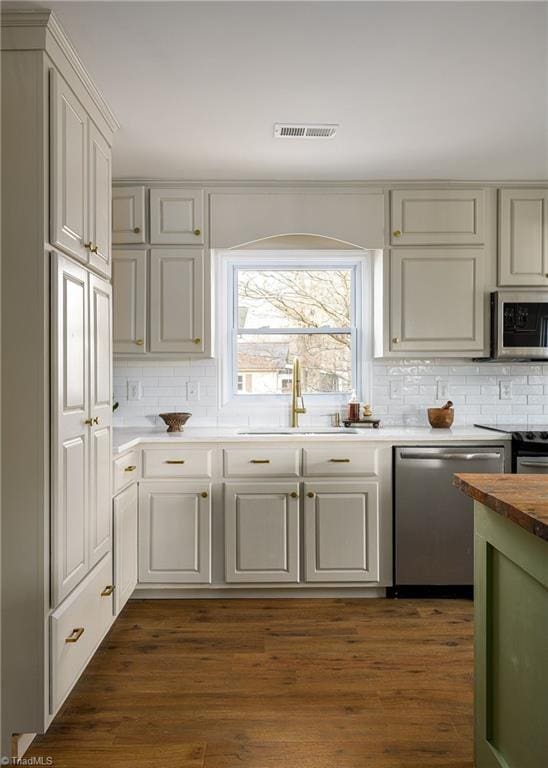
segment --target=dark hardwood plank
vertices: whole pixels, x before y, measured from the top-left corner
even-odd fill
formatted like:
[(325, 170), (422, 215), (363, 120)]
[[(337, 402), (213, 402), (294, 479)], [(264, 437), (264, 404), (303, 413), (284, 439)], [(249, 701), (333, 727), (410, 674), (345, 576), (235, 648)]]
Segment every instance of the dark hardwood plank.
[(46, 735), (36, 739), (26, 757), (53, 757), (56, 768), (176, 766), (180, 768), (423, 768), (472, 768), (472, 604), (466, 601), (302, 599), (266, 600), (146, 600), (129, 602)]

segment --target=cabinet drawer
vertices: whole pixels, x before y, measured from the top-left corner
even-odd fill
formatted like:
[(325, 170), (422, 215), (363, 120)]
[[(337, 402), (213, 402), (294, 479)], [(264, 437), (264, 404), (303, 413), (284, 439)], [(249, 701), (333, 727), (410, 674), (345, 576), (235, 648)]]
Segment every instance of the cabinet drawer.
[(156, 478), (171, 477), (175, 478), (186, 477), (211, 477), (212, 449), (189, 449), (176, 448), (172, 449), (143, 449), (143, 478)]
[(335, 476), (364, 475), (377, 475), (378, 449), (374, 447), (335, 445), (331, 447), (322, 447), (304, 448), (303, 453), (303, 476), (322, 476), (331, 475)]
[(114, 494), (138, 480), (139, 476), (139, 450), (133, 450), (119, 457), (114, 460), (113, 482), (114, 486)]
[(113, 620), (113, 601), (112, 594), (102, 595), (106, 588), (112, 584), (112, 558), (110, 554), (103, 558), (78, 587), (52, 614), (50, 618), (51, 695), (50, 708), (53, 714), (57, 711), (77, 680), (109, 628)]
[(297, 477), (300, 473), (300, 449), (287, 447), (283, 449), (278, 448), (274, 449), (267, 446), (259, 446), (255, 448), (243, 449), (224, 449), (224, 473), (226, 477), (261, 477), (284, 476)]

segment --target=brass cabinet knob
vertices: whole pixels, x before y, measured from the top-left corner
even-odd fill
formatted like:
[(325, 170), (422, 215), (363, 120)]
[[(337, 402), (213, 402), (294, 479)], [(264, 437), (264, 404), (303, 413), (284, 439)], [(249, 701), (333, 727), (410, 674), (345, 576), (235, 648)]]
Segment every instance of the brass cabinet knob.
[(131, 466), (127, 466), (124, 470), (126, 472), (132, 472), (136, 470), (136, 465), (129, 465)]
[(144, 340), (142, 339), (136, 339), (135, 342), (135, 344), (139, 346), (143, 346), (144, 344)]
[(137, 226), (133, 228), (133, 231), (136, 235), (137, 234), (141, 232), (141, 228)]
[(90, 252), (96, 254), (98, 253), (98, 247), (99, 246), (95, 245), (94, 246), (90, 248)]
[(310, 491), (306, 493), (309, 498), (313, 498), (315, 494), (313, 493), (315, 492)]
[(197, 228), (193, 230), (193, 234), (196, 236), (200, 236), (201, 234), (201, 229)]
[(113, 594), (115, 587), (114, 585), (108, 585), (100, 592), (101, 596), (109, 596)]
[(84, 627), (79, 627), (73, 629), (71, 633), (65, 640), (66, 643), (76, 643), (84, 632)]
[(208, 497), (208, 493), (207, 491), (203, 491), (202, 493), (201, 491), (201, 496), (202, 498), (206, 498)]
[(93, 419), (86, 419), (85, 421), (84, 419), (84, 424), (88, 426), (92, 426), (93, 424)]
[(396, 230), (393, 232), (393, 236), (398, 238), (401, 237), (401, 233), (402, 234), (400, 230)]
[(193, 339), (193, 343), (197, 345), (201, 343), (201, 338), (199, 337), (197, 337)]
[(295, 491), (294, 491), (290, 493), (291, 498), (297, 499), (298, 497), (298, 493)]
[(84, 243), (84, 248), (87, 249), (91, 249), (92, 245), (92, 242), (90, 241), (86, 243)]
[(392, 339), (392, 343), (396, 344), (400, 343), (400, 338), (398, 337), (393, 337)]
[(92, 420), (93, 424), (98, 425), (99, 425), (100, 422), (100, 418), (98, 417), (94, 417)]

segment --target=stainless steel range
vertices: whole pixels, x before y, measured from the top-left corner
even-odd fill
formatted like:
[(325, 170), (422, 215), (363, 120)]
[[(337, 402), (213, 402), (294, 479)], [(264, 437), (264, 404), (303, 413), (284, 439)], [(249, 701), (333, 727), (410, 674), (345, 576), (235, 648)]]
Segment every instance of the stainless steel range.
[(507, 424), (493, 425), (477, 424), (476, 426), (507, 434), (512, 434), (512, 472), (520, 474), (548, 474), (548, 424), (529, 426)]

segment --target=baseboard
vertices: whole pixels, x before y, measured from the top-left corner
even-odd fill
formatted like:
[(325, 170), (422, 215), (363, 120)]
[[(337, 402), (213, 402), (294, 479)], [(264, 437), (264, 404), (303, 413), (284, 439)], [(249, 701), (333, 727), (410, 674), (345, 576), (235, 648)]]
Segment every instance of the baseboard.
[(12, 760), (18, 760), (22, 759), (29, 748), (37, 733), (23, 733), (21, 734), (12, 734), (11, 743), (11, 756)]
[(131, 596), (130, 600), (147, 599), (238, 599), (244, 598), (257, 599), (299, 599), (330, 598), (334, 599), (341, 598), (386, 598), (386, 588), (338, 588), (298, 589), (270, 588), (266, 589), (242, 588), (221, 589), (211, 588), (207, 589), (155, 588), (138, 587)]

